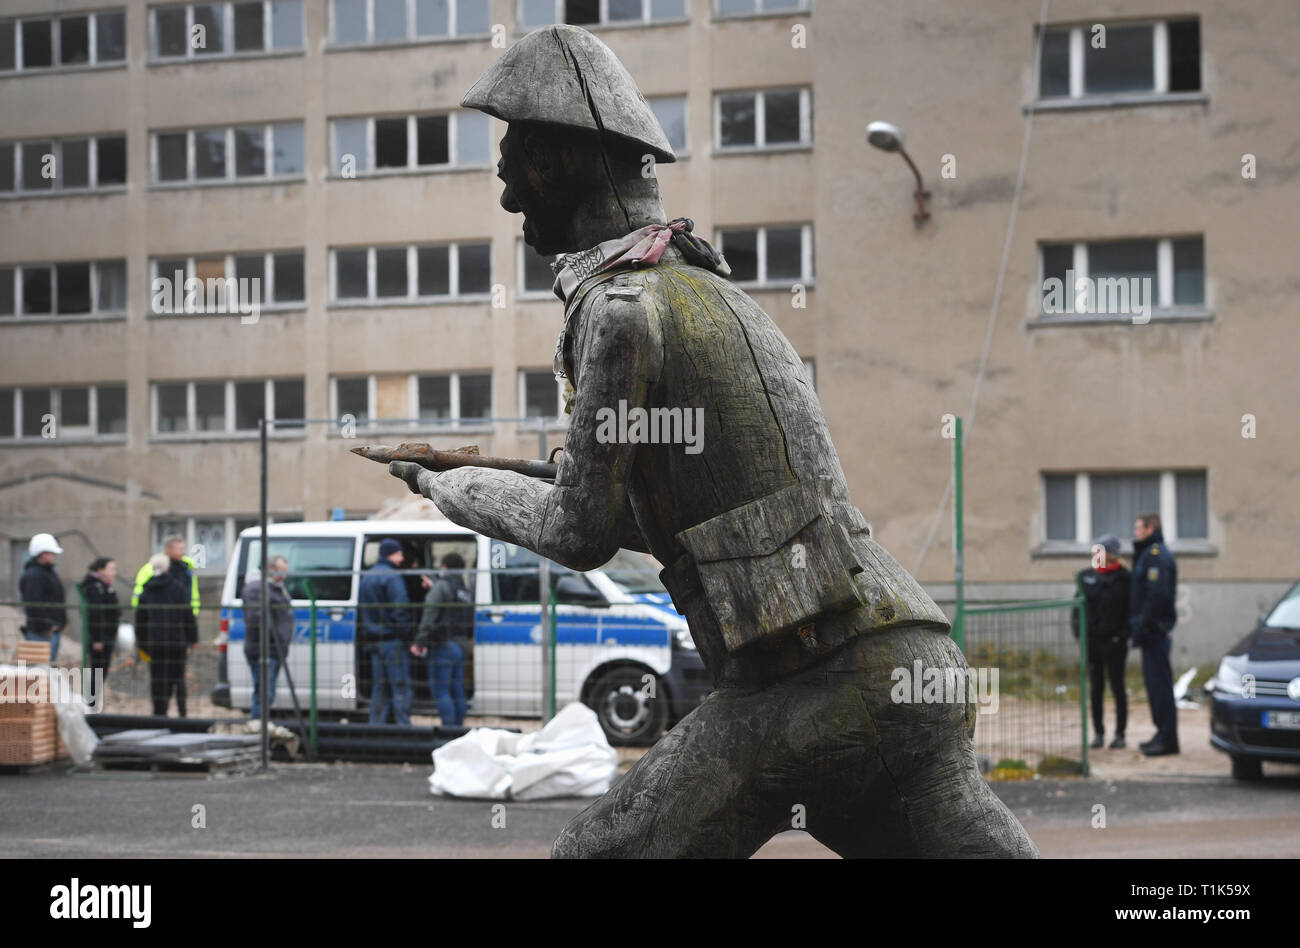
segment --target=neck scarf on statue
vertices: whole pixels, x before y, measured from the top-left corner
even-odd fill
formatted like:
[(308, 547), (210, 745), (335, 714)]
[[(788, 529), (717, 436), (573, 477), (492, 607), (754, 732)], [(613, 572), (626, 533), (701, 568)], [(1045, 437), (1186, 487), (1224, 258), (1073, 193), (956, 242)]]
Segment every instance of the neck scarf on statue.
[[(652, 266), (658, 263), (670, 242), (680, 251), (688, 264), (707, 269), (721, 276), (729, 276), (731, 271), (724, 258), (706, 241), (693, 235), (693, 220), (679, 217), (667, 224), (650, 224), (621, 237), (605, 241), (588, 250), (561, 255), (550, 265), (557, 276), (552, 287), (555, 294), (566, 305), (584, 281), (599, 274), (626, 266)], [(572, 312), (568, 312), (558, 339), (553, 365), (557, 380), (567, 380), (563, 364), (563, 348)], [(567, 413), (571, 396), (571, 385), (566, 385), (565, 399)]]

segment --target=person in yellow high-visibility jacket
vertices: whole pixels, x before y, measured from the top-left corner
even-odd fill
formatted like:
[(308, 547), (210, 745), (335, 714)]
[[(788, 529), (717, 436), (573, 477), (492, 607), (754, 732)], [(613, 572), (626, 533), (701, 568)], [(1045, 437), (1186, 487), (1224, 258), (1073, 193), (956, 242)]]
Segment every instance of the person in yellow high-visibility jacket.
[[(200, 610), (200, 597), (195, 562), (189, 557), (184, 555), (185, 541), (181, 536), (173, 534), (164, 538), (163, 551), (172, 562), (179, 560), (185, 564), (189, 571), (191, 579), (191, 605), (196, 620)], [(152, 563), (147, 560), (135, 576), (131, 605), (133, 609), (137, 606), (140, 595), (145, 585), (154, 574)]]

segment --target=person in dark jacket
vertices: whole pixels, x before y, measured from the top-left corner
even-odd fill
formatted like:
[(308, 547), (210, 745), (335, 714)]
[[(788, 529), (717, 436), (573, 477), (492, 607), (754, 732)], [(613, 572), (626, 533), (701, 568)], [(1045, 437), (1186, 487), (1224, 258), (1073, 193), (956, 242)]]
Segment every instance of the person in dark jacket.
[(1130, 626), (1133, 646), (1141, 649), (1143, 674), (1156, 734), (1151, 740), (1139, 746), (1146, 756), (1178, 754), (1177, 717), (1170, 657), (1172, 644), (1170, 634), (1176, 622), (1175, 604), (1177, 577), (1176, 561), (1164, 541), (1159, 514), (1145, 513), (1138, 516), (1134, 529), (1134, 565), (1131, 589)]
[(117, 574), (117, 562), (107, 557), (98, 557), (90, 565), (81, 583), (81, 590), (87, 604), (87, 637), (90, 648), (88, 667), (101, 670), (105, 680), (112, 660), (120, 617), (120, 606), (117, 594), (113, 587)]
[(429, 665), (430, 691), (436, 703), (443, 726), (459, 727), (463, 725), (467, 705), (464, 686), (465, 649), (473, 633), (474, 611), (473, 601), (464, 580), (465, 561), (459, 554), (450, 553), (442, 558), (442, 573), (427, 592), (421, 621), (415, 642), (411, 647), (411, 653), (422, 656), (431, 650)]
[(61, 632), (67, 625), (64, 588), (55, 568), (57, 557), (63, 551), (51, 534), (43, 533), (33, 536), (29, 544), (29, 559), (25, 562), (19, 583), (20, 597), (26, 608), (26, 623), (22, 630), (26, 640), (49, 643), (51, 665), (57, 659)]
[[(268, 635), (269, 654), (267, 658), (268, 704), (274, 706), (278, 674), (288, 656), (294, 632), (294, 617), (291, 600), (284, 583), (288, 573), (288, 563), (283, 556), (274, 556), (268, 562), (267, 602), (269, 614)], [(261, 712), (260, 690), (261, 684), (260, 664), (261, 654), (261, 613), (260, 609), (262, 580), (260, 571), (252, 570), (240, 596), (243, 602), (245, 626), (245, 638), (244, 653), (252, 674), (253, 692), (250, 714), (251, 718), (260, 718)]]
[(390, 710), (396, 724), (409, 726), (412, 695), (409, 655), (404, 644), (411, 625), (409, 601), (404, 582), (396, 570), (404, 561), (402, 547), (395, 539), (387, 538), (381, 541), (378, 560), (361, 579), (358, 590), (358, 628), (371, 656), (372, 686), (369, 723), (388, 723)]
[[(1086, 647), (1094, 736), (1091, 748), (1104, 747), (1104, 690), (1107, 679), (1116, 705), (1116, 735), (1110, 746), (1112, 750), (1126, 747), (1127, 699), (1125, 684), (1125, 670), (1128, 648), (1131, 574), (1119, 557), (1120, 540), (1109, 533), (1097, 541), (1093, 549), (1093, 566), (1076, 575), (1077, 586), (1084, 598), (1087, 630)], [(1071, 626), (1075, 637), (1079, 637), (1078, 614), (1075, 610), (1071, 615)]]
[(190, 579), (189, 571), (183, 563), (171, 564), (163, 553), (154, 556), (153, 573), (140, 592), (136, 613), (136, 631), (139, 648), (150, 660), (151, 691), (155, 715), (165, 716), (171, 696), (175, 692), (179, 717), (186, 717), (186, 690), (184, 681), (187, 651), (197, 643), (197, 625), (191, 606), (189, 593)]

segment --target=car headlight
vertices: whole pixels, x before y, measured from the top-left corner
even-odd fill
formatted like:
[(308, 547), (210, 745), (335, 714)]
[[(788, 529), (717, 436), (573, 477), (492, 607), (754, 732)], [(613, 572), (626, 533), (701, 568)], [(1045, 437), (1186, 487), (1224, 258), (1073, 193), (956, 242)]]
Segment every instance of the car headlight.
[(672, 632), (677, 645), (684, 649), (695, 650), (696, 646), (690, 634), (688, 625), (683, 623)]
[(1247, 656), (1226, 656), (1222, 659), (1215, 676), (1214, 690), (1230, 695), (1243, 696), (1243, 670), (1247, 663)]

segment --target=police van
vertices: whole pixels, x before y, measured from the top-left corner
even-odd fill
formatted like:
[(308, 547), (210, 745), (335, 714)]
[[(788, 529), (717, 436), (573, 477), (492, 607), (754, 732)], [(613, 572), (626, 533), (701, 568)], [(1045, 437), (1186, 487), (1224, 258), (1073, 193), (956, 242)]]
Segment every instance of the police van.
[[(542, 714), (542, 638), (538, 555), (443, 520), (274, 523), (268, 526), (268, 557), (284, 556), (290, 569), (287, 584), (295, 613), (295, 631), (287, 666), (304, 709), (312, 687), (312, 600), (315, 604), (315, 673), (317, 709), (336, 717), (368, 710), (371, 685), (370, 659), (364, 646), (358, 649), (357, 598), (359, 575), (377, 563), (381, 541), (390, 537), (402, 545), (403, 563), (400, 569), (412, 607), (412, 638), (425, 594), (421, 576), (431, 576), (447, 553), (458, 553), (466, 563), (465, 577), (474, 597), (473, 649), (467, 656), (465, 684), (470, 716), (536, 717)], [(602, 568), (580, 574), (554, 563), (547, 564), (555, 607), (555, 707), (577, 700), (593, 708), (612, 744), (648, 744), (698, 704), (713, 686), (687, 630), (657, 575), (657, 563), (643, 555), (622, 549)], [(226, 681), (218, 684), (212, 699), (221, 706), (246, 710), (252, 705), (252, 672), (243, 655), (245, 623), (241, 589), (260, 564), (261, 531), (256, 526), (241, 532), (223, 585), (220, 624), (228, 653)], [(428, 686), (427, 659), (410, 655), (415, 714), (436, 714)], [(291, 709), (293, 699), (282, 671), (273, 708)]]

